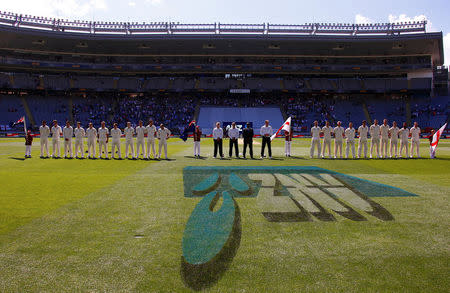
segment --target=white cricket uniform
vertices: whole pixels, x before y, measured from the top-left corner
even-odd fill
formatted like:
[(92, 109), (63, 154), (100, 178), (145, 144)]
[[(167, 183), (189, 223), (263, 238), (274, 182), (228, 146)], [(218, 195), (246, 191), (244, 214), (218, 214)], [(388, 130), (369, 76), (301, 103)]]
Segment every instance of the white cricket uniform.
[(145, 159), (147, 156), (145, 150), (145, 144), (144, 139), (145, 141), (145, 135), (146, 131), (147, 131), (145, 126), (137, 126), (135, 130), (137, 139), (136, 140), (136, 157), (139, 157), (140, 151), (141, 149), (141, 153)]
[(310, 157), (313, 158), (314, 156), (314, 149), (317, 148), (318, 153), (318, 157), (322, 156), (321, 155), (321, 149), (320, 136), (321, 128), (318, 126), (313, 126), (311, 129), (311, 133), (312, 137), (310, 151)]
[(381, 156), (385, 158), (389, 157), (388, 156), (388, 152), (389, 136), (389, 132), (390, 126), (386, 124), (387, 125), (382, 124), (380, 127), (381, 141)]
[(44, 150), (47, 157), (48, 157), (49, 154), (48, 149), (48, 137), (50, 134), (50, 129), (46, 124), (45, 126), (41, 125), (39, 129), (40, 131), (40, 143), (41, 151), (40, 156), (43, 157), (44, 157)]
[(363, 149), (364, 147), (364, 157), (367, 158), (368, 147), (367, 143), (369, 127), (367, 126), (360, 125), (358, 129), (359, 137), (358, 156), (360, 159), (362, 154)]
[(333, 132), (335, 135), (335, 156), (333, 157), (337, 158), (338, 154), (338, 148), (339, 150), (339, 157), (342, 158), (342, 151), (343, 141), (343, 137), (345, 130), (342, 126), (338, 126), (334, 128)]
[(98, 130), (99, 142), (99, 153), (98, 158), (101, 158), (102, 154), (102, 150), (105, 154), (105, 158), (108, 158), (108, 149), (107, 144), (109, 131), (108, 128), (105, 127), (105, 128), (100, 127)]
[(81, 154), (81, 158), (84, 158), (84, 150), (83, 139), (86, 135), (84, 128), (80, 127), (81, 128), (76, 127), (74, 130), (75, 140), (75, 156), (78, 157), (78, 153), (80, 152)]
[(417, 157), (420, 158), (419, 148), (420, 144), (420, 135), (421, 131), (419, 127), (413, 127), (410, 129), (411, 139), (411, 143), (410, 156), (413, 157), (414, 153), (414, 148), (416, 148)]
[(126, 153), (125, 157), (128, 158), (129, 152), (129, 148), (130, 146), (132, 155), (131, 153), (132, 158), (135, 158), (135, 155), (133, 142), (134, 128), (132, 127), (125, 127), (124, 132), (125, 136), (126, 152)]
[(167, 160), (167, 139), (170, 137), (171, 133), (169, 129), (167, 128), (162, 129), (160, 128), (157, 133), (157, 136), (159, 140), (159, 145), (158, 158), (161, 158), (161, 151), (163, 147), (164, 149), (165, 157)]
[(355, 128), (348, 128), (345, 130), (346, 146), (346, 158), (350, 157), (349, 156), (349, 151), (351, 147), (353, 159), (354, 157), (355, 159), (355, 132), (356, 132)]
[(73, 127), (71, 126), (67, 127), (66, 125), (63, 129), (64, 147), (64, 157), (67, 157), (68, 153), (71, 159), (73, 156), (72, 140), (73, 136)]
[(402, 128), (399, 130), (400, 142), (400, 153), (399, 151), (400, 156), (399, 156), (401, 159), (403, 150), (404, 148), (406, 153), (406, 158), (410, 157), (409, 156), (409, 151), (408, 142), (409, 134), (410, 132), (408, 128)]
[(117, 148), (118, 153), (118, 157), (121, 158), (121, 149), (120, 140), (122, 133), (122, 131), (118, 128), (112, 128), (110, 132), (111, 132), (112, 144), (111, 158), (115, 158), (115, 149)]
[[(390, 139), (390, 157), (395, 157), (395, 159), (398, 155), (398, 141), (399, 133), (400, 129), (397, 127), (392, 127), (389, 129)], [(393, 152), (393, 149), (395, 149), (395, 152)]]
[(322, 129), (324, 136), (322, 151), (322, 158), (324, 157), (327, 146), (328, 148), (328, 154), (331, 159), (331, 135), (333, 131), (333, 128), (330, 126), (324, 126)]
[(376, 149), (377, 156), (379, 159), (380, 155), (380, 130), (380, 126), (374, 124), (370, 126), (371, 143), (370, 154), (370, 158), (372, 158), (373, 150), (374, 146)]
[(155, 138), (157, 134), (157, 130), (155, 125), (149, 125), (146, 127), (147, 137), (147, 155), (146, 153), (147, 158), (150, 158), (150, 147), (151, 149), (153, 158), (156, 158), (155, 143)]
[(97, 130), (94, 128), (87, 128), (86, 131), (87, 140), (88, 152), (88, 156), (91, 158), (95, 158), (96, 156), (96, 152), (95, 145), (97, 138)]
[(60, 137), (62, 133), (62, 130), (60, 126), (59, 125), (57, 126), (52, 126), (51, 130), (52, 138), (52, 142), (53, 148), (52, 157), (60, 157)]

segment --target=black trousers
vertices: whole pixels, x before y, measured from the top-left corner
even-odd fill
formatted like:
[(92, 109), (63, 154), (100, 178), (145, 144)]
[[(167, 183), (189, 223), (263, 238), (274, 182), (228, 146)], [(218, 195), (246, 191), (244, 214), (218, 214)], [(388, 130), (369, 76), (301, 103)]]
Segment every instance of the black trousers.
[(252, 139), (248, 140), (245, 140), (244, 138), (243, 154), (244, 158), (246, 155), (247, 146), (248, 146), (251, 159), (252, 157), (253, 159), (253, 146)]
[(214, 157), (218, 156), (217, 155), (217, 151), (219, 148), (219, 153), (220, 157), (223, 157), (222, 143), (222, 139), (215, 139), (214, 142)]
[(233, 146), (234, 144), (234, 148), (236, 157), (240, 156), (239, 155), (238, 140), (239, 139), (230, 139), (229, 144), (229, 155), (231, 158), (233, 151)]
[(270, 137), (263, 136), (262, 139), (261, 158), (262, 156), (263, 158), (265, 149), (266, 144), (267, 144), (268, 152), (270, 158), (272, 156), (271, 145), (271, 141)]

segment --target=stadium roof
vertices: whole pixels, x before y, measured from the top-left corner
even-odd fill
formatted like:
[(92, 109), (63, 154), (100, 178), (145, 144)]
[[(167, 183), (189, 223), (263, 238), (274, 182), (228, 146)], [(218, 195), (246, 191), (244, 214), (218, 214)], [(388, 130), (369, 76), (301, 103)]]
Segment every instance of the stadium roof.
[(39, 54), (62, 54), (128, 56), (271, 56), (365, 57), (386, 56), (405, 56), (426, 55), (431, 56), (435, 66), (443, 64), (443, 46), (442, 33), (425, 33), (426, 22), (370, 24), (312, 24), (296, 25), (252, 24), (223, 24), (131, 23), (72, 21), (22, 15), (0, 12), (0, 49), (10, 51)]

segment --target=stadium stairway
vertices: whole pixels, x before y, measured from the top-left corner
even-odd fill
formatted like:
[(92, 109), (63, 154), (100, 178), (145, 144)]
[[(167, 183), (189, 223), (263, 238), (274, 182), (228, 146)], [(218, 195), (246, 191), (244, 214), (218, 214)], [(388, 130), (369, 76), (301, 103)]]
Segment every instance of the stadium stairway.
[(32, 113), (26, 100), (22, 95), (20, 98), (24, 109), (29, 122), (32, 124), (30, 125), (36, 125), (34, 117), (32, 114)]
[(70, 122), (71, 120), (74, 126), (76, 122), (74, 121), (73, 110), (73, 100), (71, 96), (68, 99), (68, 112), (70, 120)]
[(411, 101), (409, 97), (407, 98), (406, 99), (405, 106), (405, 110), (406, 122), (409, 127), (411, 124)]
[(366, 103), (364, 102), (363, 101), (362, 106), (365, 117), (369, 124), (369, 125), (372, 124), (372, 120), (370, 114)]

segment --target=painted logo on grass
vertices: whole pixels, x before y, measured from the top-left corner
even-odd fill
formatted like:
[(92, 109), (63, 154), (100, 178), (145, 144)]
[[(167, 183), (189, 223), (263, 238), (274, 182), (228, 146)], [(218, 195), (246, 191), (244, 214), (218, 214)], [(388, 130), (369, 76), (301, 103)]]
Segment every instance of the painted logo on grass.
[[(239, 246), (241, 235), (240, 211), (236, 199), (242, 197), (253, 198), (264, 219), (271, 222), (337, 221), (340, 217), (355, 221), (367, 221), (370, 217), (385, 221), (395, 220), (390, 212), (373, 199), (377, 197), (407, 197), (416, 195), (401, 189), (316, 167), (187, 167), (183, 169), (184, 197), (203, 197), (194, 209), (186, 225), (183, 237), (181, 273), (184, 281), (192, 289), (201, 290), (214, 284), (227, 269)], [(221, 199), (220, 208), (215, 207)]]

